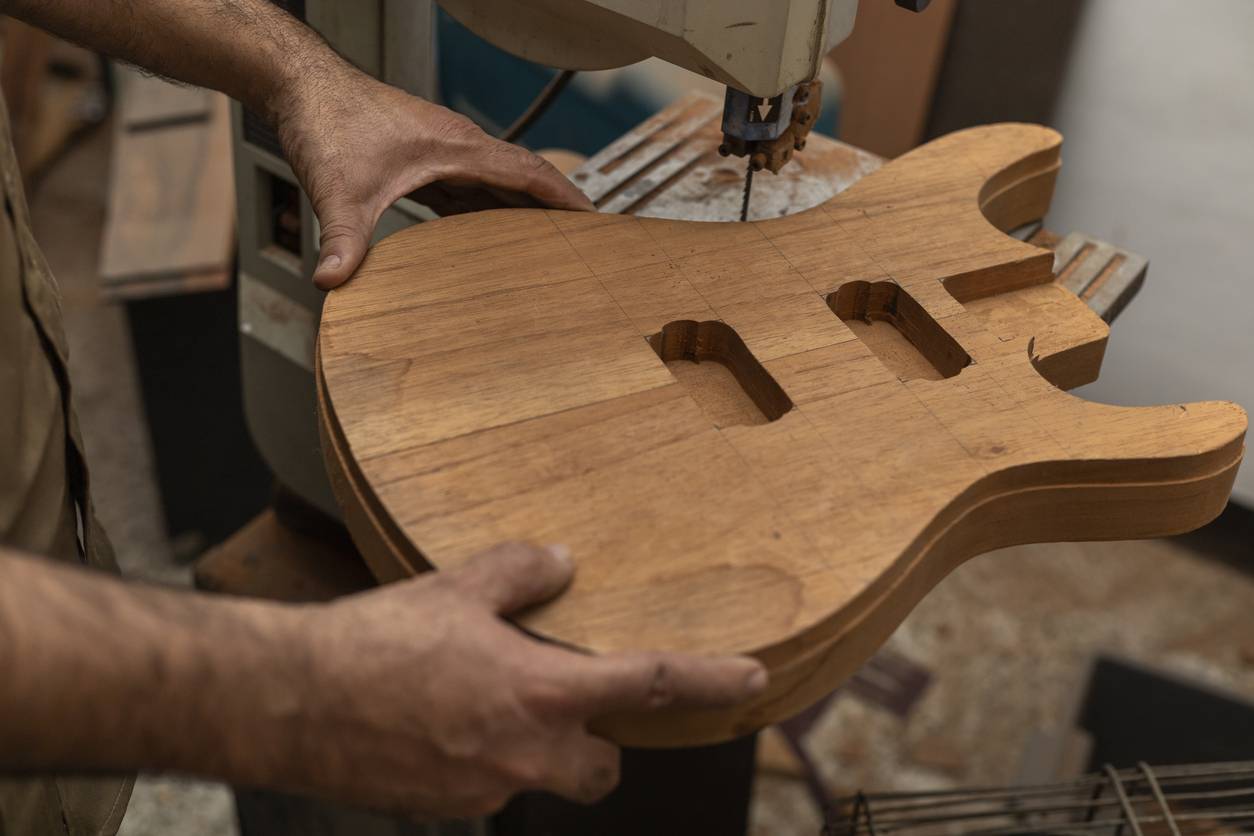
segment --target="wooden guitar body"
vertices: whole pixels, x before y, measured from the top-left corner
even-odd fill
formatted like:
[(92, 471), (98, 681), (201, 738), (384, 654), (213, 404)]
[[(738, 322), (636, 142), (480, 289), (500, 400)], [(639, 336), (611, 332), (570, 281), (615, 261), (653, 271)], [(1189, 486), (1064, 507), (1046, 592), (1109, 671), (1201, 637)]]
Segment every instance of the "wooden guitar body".
[(648, 649), (753, 654), (771, 670), (771, 689), (755, 703), (730, 710), (606, 718), (601, 731), (627, 744), (684, 745), (727, 739), (789, 716), (829, 692), (868, 658), (926, 592), (964, 559), (1003, 546), (1028, 542), (1140, 538), (1180, 532), (1205, 524), (1223, 508), (1242, 457), (1246, 415), (1229, 402), (1130, 408), (1086, 402), (1063, 390), (1097, 378), (1107, 326), (1054, 281), (1052, 254), (1002, 232), (1045, 215), (1059, 164), (1060, 136), (1044, 127), (1001, 124), (946, 136), (893, 161), (823, 206), (794, 216), (750, 224), (696, 223), (538, 210), (503, 210), (450, 218), (408, 229), (375, 246), (356, 277), (326, 300), (319, 340), (319, 379), (325, 454), (350, 529), (380, 580), (452, 566), (503, 539), (566, 543), (577, 557), (577, 578), (566, 595), (519, 618), (536, 635), (595, 653)]

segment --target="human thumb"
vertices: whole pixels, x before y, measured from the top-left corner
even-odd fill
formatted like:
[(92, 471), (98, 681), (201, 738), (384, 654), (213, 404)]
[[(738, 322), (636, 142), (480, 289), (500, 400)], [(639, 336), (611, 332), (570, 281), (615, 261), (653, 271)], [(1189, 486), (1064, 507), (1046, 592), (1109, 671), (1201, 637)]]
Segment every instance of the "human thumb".
[(323, 210), (315, 209), (321, 225), (319, 262), (313, 276), (314, 285), (325, 292), (340, 286), (351, 277), (362, 261), (368, 248), (373, 225), (363, 212), (340, 206), (330, 206)]
[(499, 545), (470, 559), (461, 567), (450, 574), (463, 590), (477, 598), (498, 614), (507, 615), (529, 606), (549, 600), (566, 588), (571, 581), (574, 570), (569, 551), (565, 546), (556, 545), (543, 548), (523, 543), (512, 542)]

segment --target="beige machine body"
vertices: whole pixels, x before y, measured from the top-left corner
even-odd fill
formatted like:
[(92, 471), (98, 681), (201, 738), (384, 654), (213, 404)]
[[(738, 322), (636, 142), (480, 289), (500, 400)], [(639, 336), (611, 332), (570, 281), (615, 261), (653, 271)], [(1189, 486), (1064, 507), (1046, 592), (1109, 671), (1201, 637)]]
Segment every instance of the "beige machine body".
[(461, 23), (501, 49), (537, 63), (566, 69), (589, 70), (622, 67), (654, 56), (760, 98), (772, 98), (794, 85), (817, 78), (826, 52), (846, 38), (853, 28), (858, 0), (439, 0), (441, 6)]
[[(817, 76), (826, 50), (845, 38), (853, 25), (857, 0), (440, 0), (451, 15), (498, 47), (539, 63), (569, 69), (617, 67), (655, 56), (729, 85), (729, 103), (735, 102), (733, 135), (772, 140), (788, 126), (792, 99), (782, 93)], [(308, 281), (318, 257), (318, 224), (271, 132), (237, 105), (234, 118), (236, 178), (239, 207), (240, 322), (246, 417), (256, 445), (279, 480), (309, 502), (330, 514), (339, 514), (322, 463), (316, 424), (313, 349), (323, 296)], [(371, 74), (427, 99), (437, 99), (434, 0), (275, 0), (322, 33), (344, 55)], [(435, 216), (428, 210), (404, 198), (384, 215), (375, 238)], [(757, 103), (773, 97), (784, 105), (770, 110), (771, 119), (752, 121)], [(299, 227), (299, 241), (278, 233), (280, 217)]]
[(818, 116), (817, 79), (827, 52), (852, 33), (858, 0), (437, 0), (454, 18), (499, 48), (533, 62), (570, 70), (590, 70), (622, 67), (654, 56), (727, 85), (721, 154), (749, 158), (744, 216), (747, 212), (753, 172), (765, 168), (777, 173), (804, 144)]

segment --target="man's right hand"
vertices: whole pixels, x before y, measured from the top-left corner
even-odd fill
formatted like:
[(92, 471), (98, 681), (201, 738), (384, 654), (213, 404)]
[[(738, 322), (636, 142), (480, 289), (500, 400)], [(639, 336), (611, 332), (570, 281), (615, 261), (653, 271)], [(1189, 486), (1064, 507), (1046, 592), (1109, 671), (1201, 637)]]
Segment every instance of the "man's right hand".
[(537, 641), (501, 618), (551, 598), (568, 586), (574, 569), (563, 549), (508, 544), (482, 554), (458, 570), (435, 573), (307, 610), (301, 617), (298, 632), (308, 685), (291, 720), (289, 745), (279, 745), (274, 770), (291, 789), (396, 812), (422, 816), (475, 816), (495, 811), (519, 790), (547, 790), (580, 802), (596, 802), (616, 786), (619, 775), (618, 747), (586, 731), (589, 720), (611, 713), (654, 710), (669, 705), (726, 706), (758, 696), (767, 684), (766, 670), (755, 660), (743, 657), (712, 658), (664, 654), (589, 656)]

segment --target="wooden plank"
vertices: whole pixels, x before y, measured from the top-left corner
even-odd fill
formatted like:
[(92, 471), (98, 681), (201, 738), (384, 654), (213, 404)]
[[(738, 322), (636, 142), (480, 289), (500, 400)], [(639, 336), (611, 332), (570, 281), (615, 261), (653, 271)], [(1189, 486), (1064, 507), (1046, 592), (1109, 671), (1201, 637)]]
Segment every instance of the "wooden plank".
[[(382, 579), (458, 564), (500, 539), (566, 542), (578, 558), (577, 580), (564, 596), (521, 617), (527, 630), (597, 653), (647, 649), (754, 654), (771, 670), (772, 689), (754, 704), (726, 710), (605, 719), (597, 728), (623, 742), (673, 746), (728, 738), (795, 713), (852, 674), (945, 572), (975, 554), (1020, 542), (1141, 537), (1196, 528), (1221, 511), (1243, 453), (1246, 414), (1227, 402), (1137, 409), (1089, 403), (1058, 389), (1096, 376), (1108, 331), (1096, 314), (1055, 282), (1053, 253), (1003, 233), (1046, 212), (1059, 164), (1060, 136), (1040, 126), (1000, 125), (952, 134), (893, 161), (810, 213), (747, 224), (716, 224), (508, 209), (427, 224), (398, 233), (374, 248), (356, 278), (328, 296), (321, 325), (318, 366), (322, 431), (337, 494), (365, 558)], [(726, 367), (715, 375), (673, 371), (687, 357)]]
[(183, 295), (220, 290), (230, 286), (233, 277), (229, 270), (218, 270), (201, 273), (189, 273), (164, 277), (142, 277), (132, 280), (124, 280), (101, 287), (101, 297), (110, 302), (125, 302), (134, 300)]
[(115, 129), (110, 193), (99, 269), (106, 294), (115, 286), (119, 293), (132, 297), (149, 281), (153, 295), (164, 295), (183, 283), (183, 292), (205, 289), (206, 283), (216, 281), (218, 287), (228, 286), (234, 253), (235, 205), (228, 102), (224, 96), (213, 94), (210, 120), (134, 131), (125, 129), (120, 121)]

